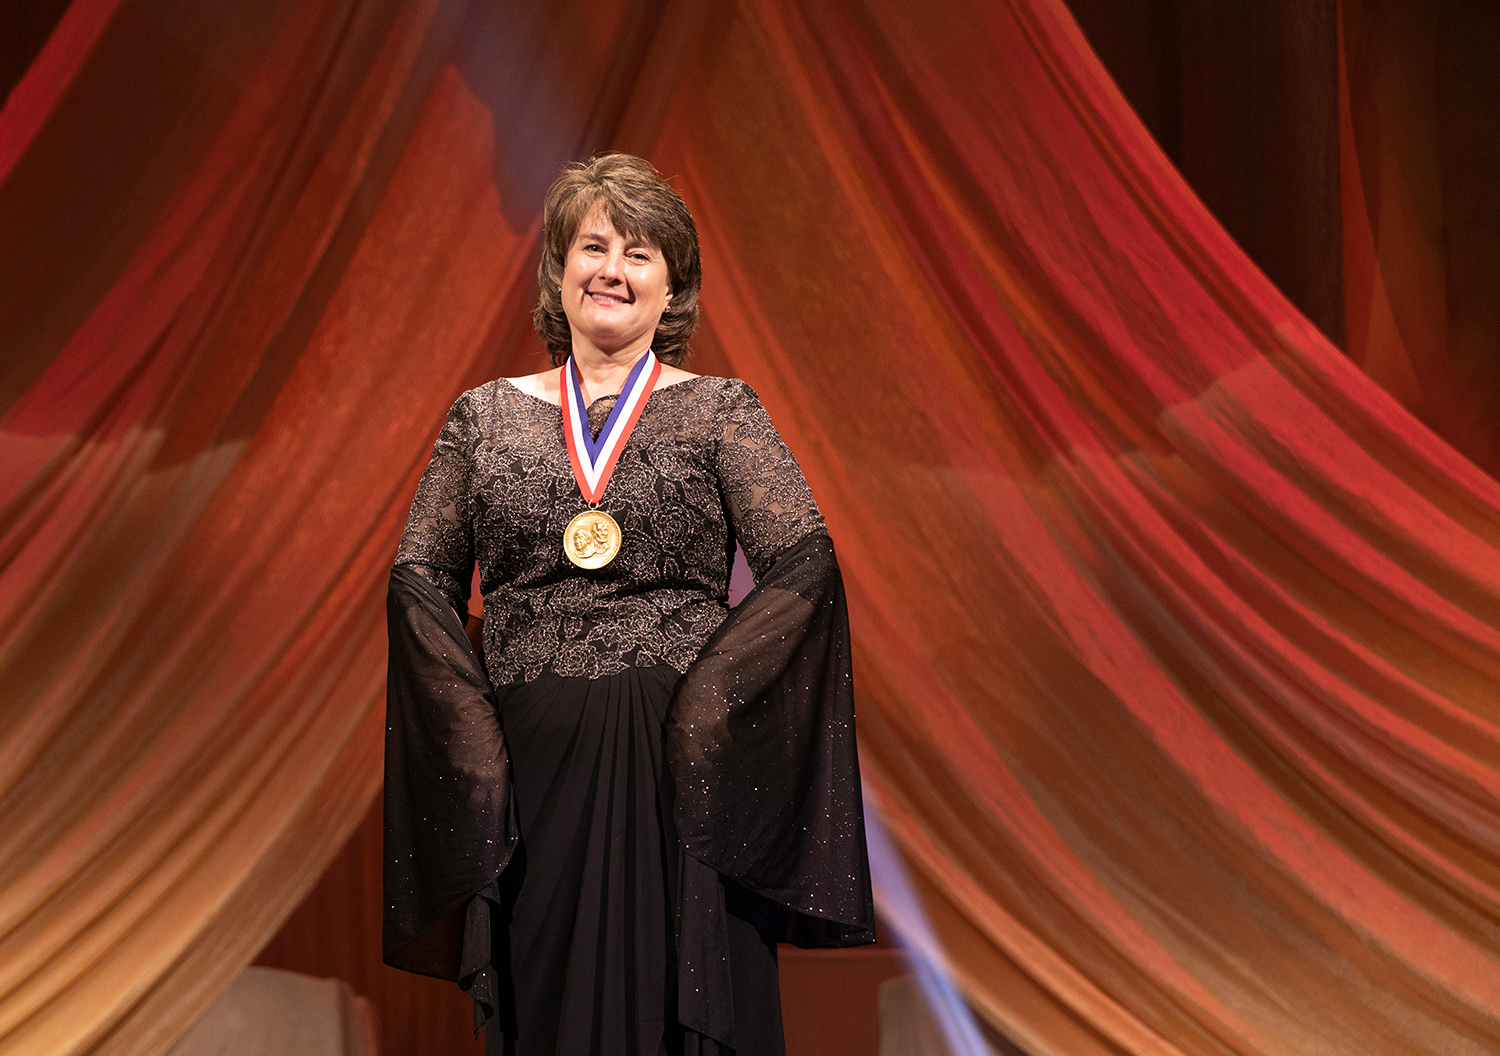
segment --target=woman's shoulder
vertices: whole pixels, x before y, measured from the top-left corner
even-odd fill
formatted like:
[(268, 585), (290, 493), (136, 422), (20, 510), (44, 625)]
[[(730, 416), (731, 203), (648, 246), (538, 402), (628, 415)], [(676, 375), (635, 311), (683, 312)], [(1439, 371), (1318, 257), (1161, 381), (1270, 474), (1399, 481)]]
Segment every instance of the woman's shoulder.
[(453, 412), (465, 413), (478, 420), (512, 417), (519, 410), (546, 410), (541, 405), (550, 402), (556, 408), (556, 378), (553, 379), (552, 399), (548, 400), (545, 389), (534, 381), (544, 375), (533, 375), (519, 378), (497, 378), (460, 393), (453, 405)]
[(702, 386), (704, 394), (712, 398), (721, 415), (730, 419), (765, 415), (765, 410), (755, 389), (745, 380), (735, 377), (704, 376), (711, 385)]
[(515, 385), (511, 379), (497, 378), (461, 392), (448, 409), (445, 429), (455, 437), (466, 437), (471, 444), (485, 438), (494, 441), (517, 429), (528, 430), (542, 427), (556, 412), (555, 406), (548, 408), (543, 398), (528, 393)]
[(668, 383), (665, 373), (656, 390), (658, 394), (669, 396), (668, 402), (690, 416), (720, 423), (742, 416), (747, 410), (760, 408), (760, 403), (753, 389), (741, 379), (707, 374), (691, 374), (680, 370)]
[(489, 384), (500, 390), (505, 390), (545, 402), (555, 407), (559, 404), (559, 371), (552, 369), (531, 374), (497, 379)]
[[(742, 379), (706, 374), (695, 374), (675, 368), (665, 368), (657, 386), (657, 391), (682, 385), (682, 391), (713, 397), (722, 400), (747, 396), (754, 398), (754, 390)], [(674, 371), (671, 375), (667, 374), (668, 369)]]
[(670, 387), (684, 382), (698, 379), (705, 376), (690, 372), (678, 367), (666, 364), (662, 364), (656, 387), (660, 389)]

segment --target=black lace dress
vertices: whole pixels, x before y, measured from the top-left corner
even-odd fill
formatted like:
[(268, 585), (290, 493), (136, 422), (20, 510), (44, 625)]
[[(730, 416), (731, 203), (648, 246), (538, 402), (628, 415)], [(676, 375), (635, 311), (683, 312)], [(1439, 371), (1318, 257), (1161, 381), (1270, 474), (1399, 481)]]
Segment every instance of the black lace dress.
[[(490, 1052), (583, 1054), (733, 1051), (748, 1056), (782, 1050), (774, 944), (849, 945), (872, 941), (872, 914), (854, 746), (846, 615), (834, 552), (807, 484), (752, 390), (740, 381), (700, 376), (651, 393), (599, 506), (618, 521), (625, 541), (615, 562), (594, 572), (576, 569), (561, 554), (563, 527), (586, 506), (570, 471), (558, 408), (499, 379), (466, 393), (454, 404), (417, 491), (392, 575), (386, 800), (386, 959), (396, 966), (456, 979), (472, 992)], [(459, 623), (477, 561), (484, 606), (483, 660), (473, 655)], [(731, 615), (726, 593), (736, 541), (745, 552), (758, 587)], [(614, 402), (607, 396), (589, 407), (590, 427), (597, 431)]]

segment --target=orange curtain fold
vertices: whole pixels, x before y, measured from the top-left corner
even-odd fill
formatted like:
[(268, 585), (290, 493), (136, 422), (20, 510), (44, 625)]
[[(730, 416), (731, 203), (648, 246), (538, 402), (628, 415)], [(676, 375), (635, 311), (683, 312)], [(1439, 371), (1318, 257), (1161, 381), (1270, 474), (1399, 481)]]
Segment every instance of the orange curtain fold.
[(646, 154), (675, 179), (700, 224), (706, 275), (698, 365), (754, 384), (802, 461), (841, 552), (856, 637), (861, 752), (872, 795), (926, 905), (931, 932), (910, 929), (984, 1017), (1034, 1056), (1477, 1053), (1500, 1048), (1500, 726), (1500, 487), (1400, 406), (1304, 321), (1226, 236), (1145, 133), (1057, 0), (604, 5), (331, 0), (273, 5), (77, 0), (0, 115), (0, 671), (0, 1053), (161, 1052), (270, 936), (362, 816), (378, 782), (382, 663), (380, 592), (412, 488), (448, 401), (469, 384), (541, 366), (528, 325), (541, 193), (562, 161), (613, 146)]

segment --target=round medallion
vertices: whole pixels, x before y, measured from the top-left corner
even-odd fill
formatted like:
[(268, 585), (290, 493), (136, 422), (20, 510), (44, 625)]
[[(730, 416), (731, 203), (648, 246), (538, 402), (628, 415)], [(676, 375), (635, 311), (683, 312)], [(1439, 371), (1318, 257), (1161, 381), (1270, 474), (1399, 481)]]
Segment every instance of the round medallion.
[(619, 552), (622, 541), (622, 532), (618, 525), (609, 515), (598, 510), (590, 509), (580, 513), (571, 520), (564, 532), (563, 551), (568, 560), (578, 567), (586, 569), (598, 569), (610, 563)]

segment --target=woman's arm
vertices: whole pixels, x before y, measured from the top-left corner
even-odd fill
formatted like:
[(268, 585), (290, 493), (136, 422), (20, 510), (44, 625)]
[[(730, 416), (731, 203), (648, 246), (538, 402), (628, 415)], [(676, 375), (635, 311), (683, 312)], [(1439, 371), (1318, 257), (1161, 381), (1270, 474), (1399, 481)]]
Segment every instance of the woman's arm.
[(721, 490), (733, 530), (758, 583), (778, 555), (808, 535), (825, 530), (823, 518), (796, 461), (751, 387), (738, 381), (730, 387), (718, 440), (717, 467)]
[(718, 455), (720, 486), (731, 521), (758, 585), (727, 617), (679, 684), (667, 720), (668, 758), (674, 785), (674, 817), (683, 852), (679, 885), (679, 1016), (683, 1023), (732, 1047), (733, 1014), (704, 996), (730, 987), (723, 958), (714, 958), (712, 936), (723, 933), (726, 909), (720, 875), (789, 909), (787, 939), (808, 946), (852, 946), (874, 941), (873, 910), (855, 737), (848, 619), (839, 567), (820, 513), (795, 461), (750, 387), (737, 384), (727, 407)]
[(419, 482), (394, 564), (409, 566), (450, 599), (461, 620), (465, 619), (474, 563), (473, 502), (471, 483), (472, 460), (479, 435), (472, 392), (461, 395), (453, 404), (434, 445), (432, 456)]
[(419, 484), (391, 577), (387, 603), (389, 635), (384, 810), (384, 957), (391, 966), (459, 981), (475, 1000), (476, 1026), (493, 1013), (498, 998), (497, 977), (491, 960), (489, 915), (500, 902), (496, 882), (519, 840), (510, 795), (509, 759), (492, 689), (480, 658), (482, 652), (464, 626), (474, 558), (471, 470), (478, 434), (472, 393), (455, 401)]

